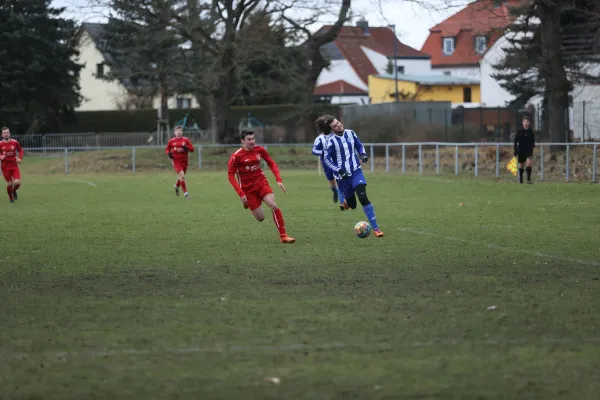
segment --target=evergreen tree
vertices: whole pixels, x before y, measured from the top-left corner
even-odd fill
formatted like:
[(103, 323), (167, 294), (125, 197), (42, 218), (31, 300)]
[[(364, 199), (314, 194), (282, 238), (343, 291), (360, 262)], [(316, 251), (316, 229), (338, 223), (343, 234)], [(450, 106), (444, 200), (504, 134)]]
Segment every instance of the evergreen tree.
[(0, 79), (2, 86), (0, 93), (0, 120), (18, 133), (27, 133), (47, 129), (56, 129), (65, 115), (71, 114), (81, 101), (79, 91), (78, 76), (81, 66), (73, 60), (78, 54), (75, 45), (76, 27), (73, 21), (60, 17), (65, 8), (50, 8), (51, 0), (3, 0), (0, 10)]

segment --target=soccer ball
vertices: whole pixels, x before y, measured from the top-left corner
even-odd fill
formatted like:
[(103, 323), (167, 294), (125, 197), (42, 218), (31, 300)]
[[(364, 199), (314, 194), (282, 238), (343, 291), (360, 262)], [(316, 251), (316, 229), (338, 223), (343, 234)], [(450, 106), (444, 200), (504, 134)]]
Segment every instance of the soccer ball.
[(355, 233), (358, 238), (366, 238), (371, 234), (372, 228), (366, 221), (361, 221), (357, 223), (356, 224), (354, 228), (355, 232)]

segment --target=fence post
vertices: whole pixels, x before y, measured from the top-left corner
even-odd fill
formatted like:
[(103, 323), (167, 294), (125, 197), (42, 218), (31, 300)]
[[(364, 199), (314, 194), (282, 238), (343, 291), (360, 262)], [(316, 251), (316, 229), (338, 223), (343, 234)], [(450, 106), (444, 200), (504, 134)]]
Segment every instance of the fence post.
[(65, 174), (68, 174), (68, 148), (65, 148), (64, 153), (65, 172)]
[(475, 177), (478, 177), (478, 146), (476, 143), (475, 148)]
[(370, 146), (370, 156), (371, 160), (370, 167), (371, 172), (374, 172), (374, 165), (375, 167), (374, 158), (374, 147), (372, 143)]
[(419, 171), (420, 175), (423, 175), (423, 167), (422, 150), (422, 146), (420, 143), (418, 147), (419, 166)]
[(586, 102), (584, 99), (583, 103), (582, 122), (582, 141), (585, 142), (585, 116), (586, 106)]
[(592, 182), (594, 183), (596, 182), (597, 166), (596, 167), (597, 161), (597, 144), (594, 144), (593, 149), (593, 158), (592, 177)]
[(565, 178), (567, 182), (569, 182), (570, 176), (570, 146), (571, 145), (567, 144), (566, 151), (566, 165)]
[(386, 173), (389, 172), (389, 146), (387, 143), (385, 146), (385, 171)]
[(439, 144), (436, 144), (436, 175), (439, 175), (440, 173), (440, 167), (439, 162), (440, 158), (439, 151)]
[(496, 166), (496, 178), (499, 178), (500, 170), (500, 157), (499, 146), (497, 143), (496, 148), (495, 162)]
[(456, 145), (455, 150), (455, 175), (458, 176), (459, 174), (459, 147), (460, 146)]
[(197, 161), (198, 169), (202, 169), (202, 145), (199, 145), (198, 148), (198, 157)]
[(402, 173), (404, 174), (406, 171), (406, 146), (404, 143), (402, 146)]
[(540, 180), (543, 181), (544, 181), (544, 165), (545, 167), (544, 160), (544, 148), (542, 145), (540, 148)]
[(132, 147), (132, 172), (135, 173), (136, 169), (136, 148), (134, 147)]

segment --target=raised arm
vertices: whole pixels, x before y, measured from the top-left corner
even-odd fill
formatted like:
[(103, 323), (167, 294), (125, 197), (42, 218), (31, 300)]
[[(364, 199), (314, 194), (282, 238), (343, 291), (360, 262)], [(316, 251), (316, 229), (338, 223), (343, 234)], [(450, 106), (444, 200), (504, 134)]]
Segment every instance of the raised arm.
[(363, 144), (362, 143), (354, 131), (352, 131), (353, 138), (354, 142), (354, 146), (359, 155), (366, 155), (366, 151)]
[(19, 142), (18, 141), (16, 145), (16, 149), (18, 152), (19, 156), (19, 160), (22, 160), (24, 155), (24, 151)]
[(331, 170), (335, 172), (339, 172), (340, 171), (340, 167), (338, 167), (334, 161), (334, 157), (337, 157), (335, 147), (332, 142), (333, 139), (330, 139), (327, 143), (327, 147), (325, 151), (325, 158), (324, 156), (325, 163)]
[(236, 154), (233, 154), (230, 159), (228, 165), (228, 179), (230, 183), (233, 187), (239, 197), (241, 197), (245, 196), (245, 194), (241, 188), (236, 178), (237, 170), (237, 164), (236, 166), (237, 161), (235, 155)]
[(324, 154), (323, 142), (319, 136), (315, 139), (312, 150), (312, 154), (316, 156), (320, 156)]
[(266, 149), (262, 148), (259, 151), (262, 157), (265, 161), (274, 175), (277, 182), (281, 184), (282, 180), (278, 166), (274, 161), (269, 154)]
[(186, 141), (185, 148), (186, 148), (188, 152), (194, 152), (195, 149), (191, 141), (187, 138), (186, 137)]

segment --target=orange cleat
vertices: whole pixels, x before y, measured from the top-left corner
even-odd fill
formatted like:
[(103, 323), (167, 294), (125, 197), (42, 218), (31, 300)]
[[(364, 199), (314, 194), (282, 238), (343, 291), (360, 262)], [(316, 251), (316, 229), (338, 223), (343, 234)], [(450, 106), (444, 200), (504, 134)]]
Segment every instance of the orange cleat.
[(293, 243), (295, 242), (295, 238), (292, 238), (286, 235), (284, 235), (280, 237), (280, 242), (283, 243)]
[(383, 237), (384, 235), (384, 233), (379, 229), (375, 229), (374, 232), (375, 236), (378, 237)]

